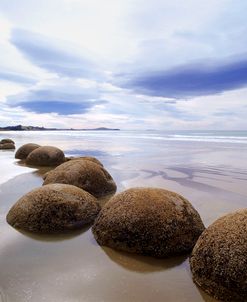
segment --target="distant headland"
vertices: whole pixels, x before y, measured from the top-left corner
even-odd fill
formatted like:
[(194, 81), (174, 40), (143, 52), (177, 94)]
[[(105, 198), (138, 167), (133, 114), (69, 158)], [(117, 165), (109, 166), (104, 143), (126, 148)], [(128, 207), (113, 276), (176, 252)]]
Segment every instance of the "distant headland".
[(67, 130), (74, 131), (117, 131), (121, 130), (117, 128), (112, 128), (102, 127), (87, 129), (81, 129), (65, 128), (61, 129), (57, 128), (48, 128), (35, 126), (31, 126), (15, 125), (17, 126), (12, 126), (0, 127), (0, 131), (63, 131)]

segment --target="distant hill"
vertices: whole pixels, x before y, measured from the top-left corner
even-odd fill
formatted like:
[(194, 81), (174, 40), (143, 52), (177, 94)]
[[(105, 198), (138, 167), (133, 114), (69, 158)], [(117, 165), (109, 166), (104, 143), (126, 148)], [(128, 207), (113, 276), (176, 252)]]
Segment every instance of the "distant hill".
[(91, 130), (91, 131), (93, 130), (106, 131), (110, 131), (108, 130), (113, 131), (118, 131), (121, 129), (115, 128), (109, 128), (103, 127), (99, 127), (99, 128), (85, 129), (80, 129), (78, 130), (82, 130), (86, 131)]
[(12, 126), (0, 127), (0, 130), (3, 131), (30, 131), (37, 130), (41, 131), (46, 130), (57, 130), (54, 128), (47, 128), (41, 127), (31, 126), (15, 125), (17, 126)]
[(121, 130), (117, 128), (110, 128), (102, 127), (87, 129), (72, 129), (74, 128), (67, 129), (49, 128), (35, 126), (31, 126), (15, 125), (17, 126), (12, 126), (0, 127), (0, 131), (60, 131), (64, 130), (81, 131), (117, 131)]

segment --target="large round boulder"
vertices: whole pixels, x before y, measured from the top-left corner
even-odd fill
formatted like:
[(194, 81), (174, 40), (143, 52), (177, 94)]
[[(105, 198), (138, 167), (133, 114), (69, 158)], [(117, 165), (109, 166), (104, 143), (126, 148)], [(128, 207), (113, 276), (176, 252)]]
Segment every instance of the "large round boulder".
[(65, 161), (65, 157), (63, 151), (56, 147), (50, 146), (42, 146), (38, 148), (37, 148), (30, 153), (29, 154), (26, 159), (26, 163), (29, 165), (40, 166), (55, 166), (59, 165)]
[(98, 164), (103, 167), (103, 165), (97, 158), (89, 156), (81, 156), (79, 157), (67, 157), (66, 159), (67, 161), (72, 160), (86, 160), (94, 162), (94, 163)]
[(71, 160), (62, 164), (46, 174), (44, 180), (44, 184), (55, 183), (64, 183), (74, 185), (87, 191), (96, 197), (104, 196), (116, 192), (116, 185), (113, 179), (109, 173), (101, 166), (91, 161), (78, 159), (79, 160)]
[(118, 194), (109, 200), (102, 209), (93, 226), (93, 233), (96, 240), (100, 245), (118, 249), (129, 252), (157, 257), (165, 257), (189, 252), (193, 247), (204, 228), (202, 221), (198, 213), (189, 202), (183, 197), (175, 193), (163, 189), (153, 188), (132, 188)]
[(89, 193), (72, 185), (58, 184), (53, 184), (45, 186), (33, 190), (25, 195), (16, 202), (7, 215), (7, 222), (15, 228), (27, 231), (45, 233), (52, 233), (74, 229), (82, 227), (93, 222), (95, 218), (100, 210), (100, 207), (96, 199)]
[(205, 230), (199, 238), (193, 250), (190, 260), (191, 269), (195, 283), (212, 296), (223, 301), (247, 301), (247, 208), (227, 215), (222, 217), (217, 220)]
[(40, 145), (32, 143), (28, 143), (26, 144), (25, 144), (18, 148), (18, 149), (15, 154), (15, 158), (21, 160), (26, 159), (27, 156), (34, 150), (40, 147)]
[(11, 143), (3, 143), (5, 144), (0, 144), (0, 149), (11, 149), (11, 150), (15, 149), (15, 144)]
[(0, 144), (5, 144), (10, 143), (15, 144), (15, 142), (11, 139), (5, 138), (7, 139), (2, 139), (0, 142)]

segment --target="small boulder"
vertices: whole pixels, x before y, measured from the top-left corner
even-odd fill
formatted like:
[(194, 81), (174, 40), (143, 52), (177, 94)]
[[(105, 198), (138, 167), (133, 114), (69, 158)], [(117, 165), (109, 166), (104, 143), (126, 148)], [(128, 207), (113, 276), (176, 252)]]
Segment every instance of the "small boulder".
[(85, 190), (90, 193), (96, 197), (100, 197), (116, 192), (116, 185), (110, 174), (100, 165), (88, 160), (83, 160), (79, 159), (77, 160), (71, 160), (62, 164), (46, 174), (44, 184), (55, 183), (64, 183), (74, 185)]
[(9, 143), (15, 144), (15, 142), (11, 139), (2, 139), (0, 142), (0, 144), (4, 144)]
[(6, 149), (11, 149), (11, 150), (15, 149), (15, 145), (12, 143), (3, 143), (5, 144), (0, 144), (0, 149), (3, 149), (1, 150)]
[(54, 233), (69, 230), (76, 229), (92, 223), (100, 210), (100, 207), (96, 199), (91, 195), (83, 190), (71, 185), (59, 184), (52, 184), (35, 189), (25, 195), (14, 204), (7, 215), (7, 222), (12, 226), (18, 229), (32, 232), (45, 233)]
[(26, 159), (27, 156), (34, 150), (40, 147), (40, 145), (32, 143), (28, 143), (23, 145), (19, 148), (18, 149), (15, 154), (15, 158), (21, 160)]
[(93, 226), (93, 233), (96, 240), (100, 245), (118, 249), (129, 252), (151, 256), (159, 258), (186, 253), (191, 251), (201, 233), (205, 228), (198, 213), (189, 202), (183, 197), (175, 193), (163, 189), (153, 188), (131, 188), (111, 198), (102, 209)]
[(244, 209), (224, 216), (218, 219), (205, 230), (199, 238), (193, 250), (190, 260), (191, 271), (192, 271), (194, 282), (204, 290), (215, 298), (224, 301), (237, 301), (242, 302), (247, 301), (247, 215), (247, 209)]
[(37, 148), (30, 153), (29, 154), (26, 159), (26, 164), (30, 165), (39, 166), (55, 166), (59, 165), (65, 161), (65, 157), (63, 151), (56, 147), (50, 146), (42, 146)]

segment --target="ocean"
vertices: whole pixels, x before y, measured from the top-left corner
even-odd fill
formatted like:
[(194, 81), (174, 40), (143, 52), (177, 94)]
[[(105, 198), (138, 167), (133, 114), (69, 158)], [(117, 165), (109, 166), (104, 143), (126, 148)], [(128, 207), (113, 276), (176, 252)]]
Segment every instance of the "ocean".
[[(20, 165), (14, 158), (14, 151), (0, 151), (1, 178), (0, 176), (0, 301), (22, 302), (27, 301), (82, 302), (94, 302), (98, 301), (117, 302), (131, 301), (135, 302), (162, 301), (196, 302), (215, 301), (194, 285), (191, 277), (187, 256), (160, 260), (132, 255), (97, 246), (90, 229), (70, 236), (50, 237), (34, 236), (17, 231), (6, 224), (5, 217), (10, 207), (24, 194), (34, 188), (42, 185), (42, 171)], [(205, 225), (209, 225), (222, 215), (247, 206), (247, 131), (125, 131), (118, 131), (21, 131), (0, 132), (0, 138), (10, 138), (14, 140), (17, 148), (26, 143), (37, 143), (41, 145), (54, 145), (64, 150), (66, 156), (78, 156), (87, 155), (97, 157), (113, 177), (117, 184), (119, 192), (132, 187), (159, 187), (174, 191), (186, 197), (199, 212)]]

